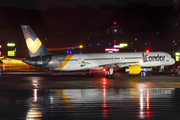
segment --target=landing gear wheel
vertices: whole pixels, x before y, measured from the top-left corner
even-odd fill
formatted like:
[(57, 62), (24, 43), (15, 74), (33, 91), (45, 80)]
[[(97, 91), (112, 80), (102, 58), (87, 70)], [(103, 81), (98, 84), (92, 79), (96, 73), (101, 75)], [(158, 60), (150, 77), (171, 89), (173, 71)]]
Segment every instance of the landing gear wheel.
[(106, 75), (106, 78), (109, 78), (109, 75)]
[(90, 73), (86, 73), (86, 77), (94, 77), (94, 74)]
[(106, 78), (110, 78), (108, 79), (113, 78), (114, 78), (114, 75), (106, 75)]
[(114, 75), (111, 75), (111, 78), (114, 78)]
[(89, 77), (89, 73), (86, 73), (86, 77)]
[(94, 77), (94, 74), (91, 74), (91, 77)]

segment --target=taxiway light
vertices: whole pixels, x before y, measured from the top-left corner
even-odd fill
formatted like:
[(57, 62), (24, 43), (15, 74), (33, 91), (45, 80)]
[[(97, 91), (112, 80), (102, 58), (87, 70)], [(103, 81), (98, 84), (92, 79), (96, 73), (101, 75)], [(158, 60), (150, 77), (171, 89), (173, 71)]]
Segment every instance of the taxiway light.
[(67, 50), (66, 53), (69, 54), (73, 54), (73, 51)]
[(67, 50), (66, 53), (69, 54), (69, 50)]

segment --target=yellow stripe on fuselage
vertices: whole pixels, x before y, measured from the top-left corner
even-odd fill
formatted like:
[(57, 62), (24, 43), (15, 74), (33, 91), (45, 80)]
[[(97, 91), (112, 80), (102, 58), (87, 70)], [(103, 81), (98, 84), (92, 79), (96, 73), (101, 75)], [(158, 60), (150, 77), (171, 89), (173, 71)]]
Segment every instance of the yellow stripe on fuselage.
[(71, 58), (74, 54), (67, 54), (66, 58), (64, 60), (60, 66), (54, 69), (59, 69), (64, 67), (70, 60)]

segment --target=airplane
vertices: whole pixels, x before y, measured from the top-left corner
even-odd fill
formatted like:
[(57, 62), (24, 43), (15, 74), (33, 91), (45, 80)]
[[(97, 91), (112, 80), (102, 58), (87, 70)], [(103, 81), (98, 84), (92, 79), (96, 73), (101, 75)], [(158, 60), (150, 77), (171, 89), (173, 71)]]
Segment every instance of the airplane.
[(86, 70), (90, 71), (85, 75), (90, 76), (94, 76), (93, 74), (93, 70), (105, 70), (106, 77), (109, 78), (113, 78), (114, 76), (113, 74), (114, 68), (123, 68), (124, 72), (129, 74), (136, 75), (142, 72), (143, 71), (150, 71), (152, 67), (156, 66), (160, 66), (159, 72), (163, 72), (164, 66), (174, 65), (175, 61), (171, 56), (169, 53), (163, 52), (130, 52), (108, 53), (94, 53), (72, 54), (61, 54), (63, 55), (54, 54), (50, 53), (43, 44), (33, 31), (29, 25), (21, 25), (21, 26), (29, 53), (30, 57), (26, 58), (21, 62), (23, 62), (30, 65), (47, 69), (59, 71), (79, 71)]

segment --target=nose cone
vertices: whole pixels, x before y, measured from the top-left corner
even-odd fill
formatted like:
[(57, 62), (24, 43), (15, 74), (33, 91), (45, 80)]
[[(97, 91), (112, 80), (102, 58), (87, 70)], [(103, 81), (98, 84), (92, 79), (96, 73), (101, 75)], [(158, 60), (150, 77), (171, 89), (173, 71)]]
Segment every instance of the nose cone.
[(175, 64), (175, 60), (172, 58), (171, 60), (172, 64)]

